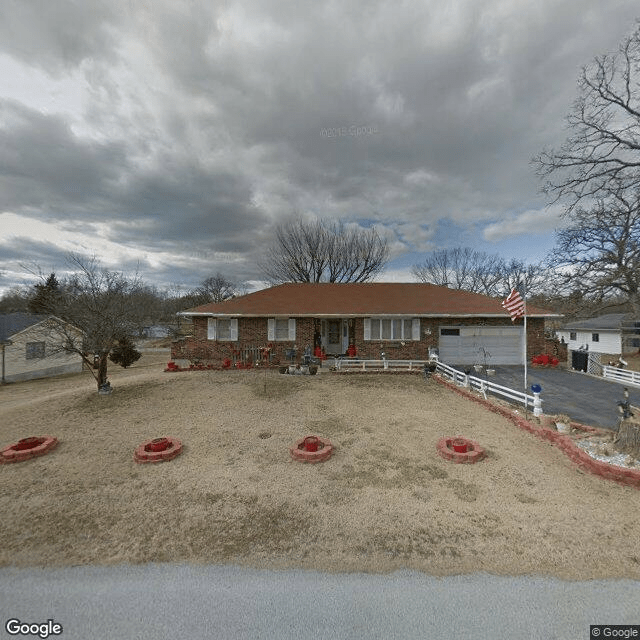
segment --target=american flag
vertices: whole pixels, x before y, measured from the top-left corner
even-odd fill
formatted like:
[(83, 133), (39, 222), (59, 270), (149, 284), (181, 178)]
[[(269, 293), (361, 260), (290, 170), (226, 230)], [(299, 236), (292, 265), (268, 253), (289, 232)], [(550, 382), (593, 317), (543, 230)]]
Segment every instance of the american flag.
[(501, 305), (509, 312), (513, 323), (518, 318), (524, 316), (525, 310), (525, 303), (515, 287)]

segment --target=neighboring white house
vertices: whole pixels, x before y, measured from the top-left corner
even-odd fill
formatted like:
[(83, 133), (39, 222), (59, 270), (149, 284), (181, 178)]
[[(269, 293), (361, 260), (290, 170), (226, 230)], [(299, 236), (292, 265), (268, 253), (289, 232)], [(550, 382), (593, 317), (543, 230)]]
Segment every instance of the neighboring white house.
[(52, 330), (55, 325), (49, 316), (20, 313), (0, 314), (0, 353), (2, 372), (2, 382), (12, 382), (82, 371), (82, 360), (79, 354), (66, 352), (57, 348)]
[(570, 322), (557, 332), (557, 336), (567, 344), (570, 351), (586, 350), (590, 352), (615, 356), (636, 351), (640, 348), (640, 321), (636, 321), (632, 314), (619, 313), (605, 315), (589, 319)]

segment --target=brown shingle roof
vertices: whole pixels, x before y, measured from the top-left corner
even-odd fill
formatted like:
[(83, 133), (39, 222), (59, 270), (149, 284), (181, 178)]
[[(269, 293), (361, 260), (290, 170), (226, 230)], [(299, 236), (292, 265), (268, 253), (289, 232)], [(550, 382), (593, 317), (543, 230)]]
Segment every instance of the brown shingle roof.
[[(338, 316), (342, 317), (380, 315), (449, 316), (508, 316), (501, 304), (502, 300), (474, 293), (428, 284), (416, 283), (287, 283), (219, 303), (209, 303), (181, 313), (185, 315), (220, 315), (261, 317), (270, 316), (300, 317), (305, 316)], [(556, 316), (557, 314), (538, 308), (528, 307), (528, 316)]]

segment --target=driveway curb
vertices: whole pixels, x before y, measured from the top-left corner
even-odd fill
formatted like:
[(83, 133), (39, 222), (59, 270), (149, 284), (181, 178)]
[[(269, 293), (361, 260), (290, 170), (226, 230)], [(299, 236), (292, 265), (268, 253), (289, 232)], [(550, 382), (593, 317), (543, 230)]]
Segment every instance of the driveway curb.
[[(576, 445), (574, 441), (570, 436), (561, 434), (547, 426), (534, 424), (516, 414), (511, 410), (493, 403), (438, 376), (434, 376), (438, 382), (465, 397), (508, 419), (517, 426), (542, 439), (552, 443), (561, 449), (570, 460), (583, 470), (626, 486), (630, 486), (640, 489), (640, 471), (633, 470), (615, 466), (594, 459)], [(590, 433), (606, 433), (606, 430), (599, 429), (578, 423), (572, 422), (571, 427)]]

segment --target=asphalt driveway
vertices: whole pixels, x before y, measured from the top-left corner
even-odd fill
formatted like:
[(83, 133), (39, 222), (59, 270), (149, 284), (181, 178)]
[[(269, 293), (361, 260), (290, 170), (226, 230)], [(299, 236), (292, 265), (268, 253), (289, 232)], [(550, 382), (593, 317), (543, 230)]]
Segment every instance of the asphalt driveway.
[[(573, 420), (589, 425), (606, 428), (615, 428), (619, 415), (617, 403), (623, 400), (624, 385), (580, 372), (559, 368), (538, 368), (528, 367), (527, 391), (531, 394), (531, 385), (538, 384), (542, 387), (543, 412), (549, 414), (567, 413)], [(486, 379), (516, 390), (524, 391), (524, 366), (495, 366), (496, 374)], [(629, 400), (631, 404), (640, 407), (640, 389), (629, 386)], [(486, 374), (475, 374), (480, 378)]]

